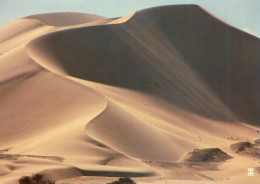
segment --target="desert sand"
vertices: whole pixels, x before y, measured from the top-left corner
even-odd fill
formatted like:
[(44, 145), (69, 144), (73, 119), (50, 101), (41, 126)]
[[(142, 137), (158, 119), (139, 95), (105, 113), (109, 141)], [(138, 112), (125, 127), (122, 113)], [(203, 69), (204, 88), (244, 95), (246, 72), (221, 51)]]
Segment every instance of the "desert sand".
[[(185, 184), (202, 183), (253, 184), (260, 183), (260, 175), (259, 144), (255, 144), (250, 154), (242, 154), (244, 150), (235, 151), (229, 146), (239, 142), (252, 142), (260, 137), (259, 128), (260, 116), (260, 98), (259, 61), (260, 39), (229, 25), (195, 4), (157, 7), (138, 11), (124, 17), (111, 19), (95, 15), (72, 13), (55, 13), (34, 15), (18, 19), (0, 27), (0, 184), (17, 184), (20, 177), (40, 173), (46, 178), (60, 184), (77, 184), (81, 183), (104, 184), (114, 181), (121, 177), (130, 177), (139, 184), (151, 184), (171, 183)], [(217, 148), (227, 154), (227, 159), (220, 159), (200, 157), (195, 159), (186, 159), (190, 152), (210, 148)], [(254, 168), (254, 176), (248, 176), (248, 168)]]

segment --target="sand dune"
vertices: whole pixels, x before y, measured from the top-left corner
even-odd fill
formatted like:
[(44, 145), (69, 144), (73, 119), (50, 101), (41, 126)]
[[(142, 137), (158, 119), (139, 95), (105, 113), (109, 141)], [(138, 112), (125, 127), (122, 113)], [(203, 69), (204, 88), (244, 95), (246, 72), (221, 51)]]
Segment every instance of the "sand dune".
[[(162, 183), (167, 182), (198, 183), (217, 181), (222, 183), (259, 182), (259, 173), (255, 172), (255, 177), (247, 177), (247, 168), (259, 168), (259, 160), (233, 152), (230, 148), (231, 144), (242, 141), (253, 141), (259, 138), (260, 107), (259, 100), (259, 56), (260, 43), (259, 39), (243, 32), (219, 20), (198, 6), (190, 5), (160, 7), (142, 10), (121, 18), (109, 19), (95, 15), (71, 13), (57, 13), (34, 15), (16, 20), (0, 28), (0, 112), (0, 183), (16, 183), (21, 176), (42, 173), (46, 177), (59, 183), (74, 183), (87, 182), (106, 183), (114, 179), (106, 177), (119, 177), (123, 176), (134, 177), (140, 183)], [(195, 149), (219, 148), (233, 158), (224, 162), (215, 163), (187, 164), (183, 160), (187, 154)]]
[[(45, 36), (34, 41), (29, 46), (30, 50), (39, 52), (47, 58), (43, 62), (35, 58), (41, 64), (54, 60), (70, 75), (87, 80), (114, 85), (155, 94), (164, 100), (171, 101), (180, 108), (212, 118), (230, 121), (235, 120), (234, 113), (240, 115), (239, 120), (255, 124), (260, 121), (259, 112), (259, 104), (257, 98), (258, 85), (257, 74), (257, 62), (259, 46), (259, 40), (250, 35), (241, 32), (227, 25), (212, 17), (196, 6), (181, 7), (165, 7), (141, 11), (134, 14), (129, 20), (122, 24), (98, 26), (68, 30)], [(244, 94), (233, 92), (244, 90)], [(191, 13), (183, 15), (187, 11)]]

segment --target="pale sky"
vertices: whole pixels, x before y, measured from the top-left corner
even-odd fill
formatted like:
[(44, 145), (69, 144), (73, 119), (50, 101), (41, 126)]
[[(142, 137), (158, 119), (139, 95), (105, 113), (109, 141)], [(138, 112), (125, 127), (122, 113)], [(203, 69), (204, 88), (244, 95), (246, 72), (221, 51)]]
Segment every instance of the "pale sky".
[(201, 6), (227, 22), (228, 23), (255, 36), (260, 37), (260, 0), (0, 0), (0, 25), (5, 24), (15, 19), (34, 14), (54, 12), (77, 12), (95, 14), (107, 17), (118, 17), (130, 14), (135, 11), (151, 7), (163, 5), (184, 4), (196, 4)]

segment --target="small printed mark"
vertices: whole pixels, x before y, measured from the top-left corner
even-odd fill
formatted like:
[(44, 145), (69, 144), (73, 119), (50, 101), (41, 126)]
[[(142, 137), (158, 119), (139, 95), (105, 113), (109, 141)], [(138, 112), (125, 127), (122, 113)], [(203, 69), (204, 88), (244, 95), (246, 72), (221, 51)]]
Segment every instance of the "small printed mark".
[(254, 176), (254, 168), (248, 168), (248, 176)]

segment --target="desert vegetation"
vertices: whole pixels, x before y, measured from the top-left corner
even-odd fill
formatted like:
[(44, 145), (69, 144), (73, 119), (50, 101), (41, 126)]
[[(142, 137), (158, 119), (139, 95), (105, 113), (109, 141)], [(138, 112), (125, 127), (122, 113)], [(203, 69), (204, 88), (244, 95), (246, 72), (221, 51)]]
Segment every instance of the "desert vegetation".
[(223, 161), (233, 158), (218, 148), (209, 148), (207, 149), (194, 149), (194, 151), (190, 152), (186, 157), (185, 161), (192, 162), (216, 162)]
[(260, 157), (259, 139), (254, 141), (255, 144), (248, 142), (241, 142), (235, 143), (231, 145), (230, 146), (231, 150), (237, 153), (238, 154), (245, 155), (257, 158), (259, 159)]
[(107, 183), (110, 184), (136, 184), (133, 180), (127, 177), (123, 178), (119, 178), (119, 180), (117, 181), (111, 182), (113, 183)]
[(28, 176), (24, 176), (19, 179), (19, 184), (55, 184), (55, 182), (53, 181), (45, 180), (43, 176), (44, 175), (39, 174), (35, 174), (35, 175), (30, 176), (32, 177)]

